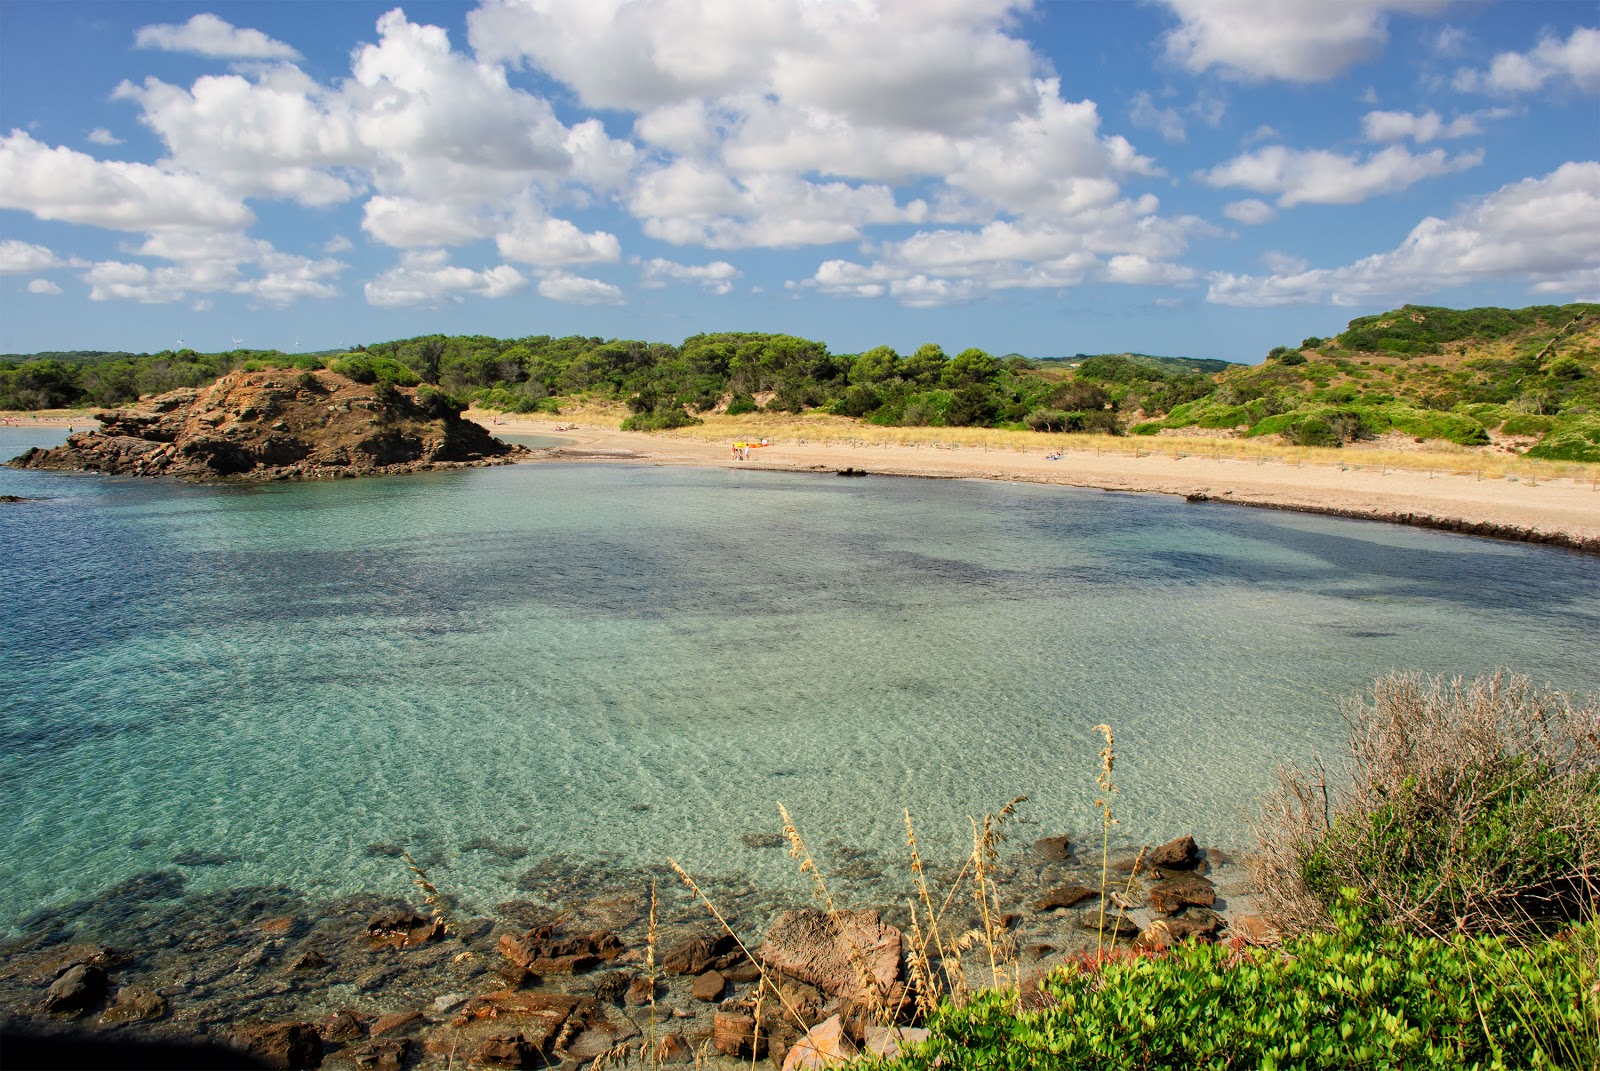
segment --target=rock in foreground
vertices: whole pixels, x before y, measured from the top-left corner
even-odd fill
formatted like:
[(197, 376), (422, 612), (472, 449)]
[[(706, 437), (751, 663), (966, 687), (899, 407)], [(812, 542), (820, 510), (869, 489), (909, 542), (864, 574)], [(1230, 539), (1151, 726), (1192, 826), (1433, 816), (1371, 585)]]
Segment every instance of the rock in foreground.
[(63, 446), (48, 450), (36, 448), (8, 463), (14, 467), (201, 479), (223, 478), (272, 479), (378, 475), (507, 462), (526, 450), (493, 438), (482, 426), (460, 418), (460, 407), (446, 396), (430, 389), (359, 384), (333, 372), (270, 371), (230, 373), (205, 388), (172, 391), (127, 409), (96, 413), (101, 429), (72, 435)]

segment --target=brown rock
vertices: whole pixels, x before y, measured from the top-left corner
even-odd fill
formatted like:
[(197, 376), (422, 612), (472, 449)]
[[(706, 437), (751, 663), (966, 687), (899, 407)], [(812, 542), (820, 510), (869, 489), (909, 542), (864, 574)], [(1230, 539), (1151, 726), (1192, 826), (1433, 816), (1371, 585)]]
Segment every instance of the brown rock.
[(543, 975), (581, 970), (614, 958), (625, 950), (622, 942), (615, 934), (604, 930), (574, 937), (556, 938), (553, 925), (535, 926), (521, 936), (507, 934), (500, 938), (499, 949), (508, 961), (531, 974)]
[(347, 1055), (354, 1060), (355, 1067), (364, 1071), (400, 1071), (409, 1056), (417, 1048), (416, 1043), (409, 1039), (391, 1039), (373, 1040), (349, 1050)]
[(1150, 926), (1135, 939), (1134, 947), (1154, 951), (1164, 951), (1180, 941), (1189, 939), (1212, 940), (1220, 927), (1222, 921), (1214, 913), (1196, 908), (1194, 914), (1153, 920)]
[(719, 971), (730, 984), (744, 984), (757, 981), (761, 976), (761, 968), (750, 960), (742, 957), (732, 965), (720, 967)]
[(782, 1066), (782, 1071), (801, 1071), (807, 1069), (838, 1067), (847, 1063), (857, 1055), (857, 1048), (846, 1035), (840, 1017), (835, 1015), (811, 1028), (787, 1053)]
[(498, 1034), (485, 1039), (474, 1056), (474, 1062), (498, 1067), (517, 1068), (533, 1067), (541, 1060), (541, 1050), (521, 1034)]
[(707, 1003), (718, 1002), (727, 983), (723, 975), (719, 971), (711, 970), (699, 976), (694, 983), (691, 990), (691, 995), (696, 999)]
[(321, 1064), (323, 1052), (322, 1041), (315, 1027), (310, 1022), (290, 1021), (244, 1028), (234, 1033), (233, 1038), (236, 1045), (269, 1067), (289, 1069), (303, 1069), (316, 1068)]
[(308, 971), (319, 970), (327, 966), (328, 962), (324, 956), (313, 949), (302, 954), (289, 965), (289, 969), (293, 971)]
[(589, 1020), (588, 1025), (564, 1046), (564, 1054), (570, 1059), (580, 1061), (592, 1060), (615, 1049), (618, 1045), (639, 1034), (631, 1023), (614, 1021), (598, 1017)]
[(687, 1040), (681, 1034), (668, 1034), (659, 1039), (655, 1056), (657, 1063), (680, 1064), (694, 1062), (694, 1052)]
[(1038, 857), (1047, 861), (1058, 862), (1069, 860), (1071, 852), (1069, 838), (1065, 836), (1038, 838), (1033, 845), (1034, 854)]
[(99, 1019), (102, 1024), (149, 1021), (161, 1018), (167, 1011), (166, 1002), (157, 992), (142, 986), (130, 985), (119, 989), (111, 1005)]
[(1146, 852), (1144, 869), (1193, 869), (1200, 861), (1198, 848), (1192, 836), (1183, 836)]
[(344, 1044), (366, 1036), (366, 1027), (362, 1018), (352, 1011), (347, 1009), (331, 1014), (318, 1025), (318, 1033), (326, 1042)]
[(1044, 911), (1060, 908), (1070, 908), (1087, 899), (1097, 896), (1097, 891), (1086, 886), (1073, 884), (1066, 884), (1050, 889), (1034, 901), (1035, 910)]
[(660, 982), (654, 982), (648, 976), (642, 975), (635, 978), (630, 982), (624, 999), (627, 1004), (633, 1006), (641, 1006), (650, 1004), (654, 997), (661, 995)]
[(256, 928), (261, 932), (270, 936), (287, 936), (294, 927), (294, 919), (285, 916), (260, 919), (256, 924)]
[[(1120, 938), (1133, 938), (1139, 936), (1139, 928), (1132, 920), (1117, 912), (1107, 910), (1104, 919), (1104, 932), (1108, 937), (1113, 935)], [(1079, 925), (1082, 929), (1099, 932), (1101, 925), (1099, 911), (1083, 911), (1079, 917)]]
[(755, 1021), (751, 1016), (737, 1013), (718, 1011), (713, 1016), (713, 1048), (720, 1054), (728, 1056), (738, 1056), (742, 1053), (748, 1053), (757, 1042), (754, 1029)]
[(849, 998), (858, 1003), (872, 1003), (862, 985), (863, 975), (879, 999), (886, 998), (893, 989), (900, 971), (901, 935), (897, 929), (882, 922), (876, 910), (839, 911), (832, 915), (812, 909), (797, 909), (784, 912), (773, 924), (757, 954), (766, 966), (816, 986), (830, 996)]
[(1215, 889), (1209, 881), (1194, 875), (1182, 875), (1153, 884), (1148, 891), (1148, 901), (1152, 909), (1163, 914), (1174, 914), (1188, 906), (1211, 907), (1216, 901)]
[(892, 1059), (900, 1055), (901, 1046), (923, 1042), (931, 1036), (931, 1031), (925, 1028), (898, 1026), (884, 1026), (875, 1024), (866, 1028), (864, 1047), (867, 1053), (880, 1058)]
[(366, 926), (365, 935), (372, 947), (389, 947), (400, 949), (416, 947), (443, 936), (445, 930), (441, 919), (435, 918), (426, 918), (408, 910), (398, 909), (388, 909), (373, 917)]
[(665, 953), (661, 960), (662, 970), (667, 973), (684, 975), (688, 974), (699, 975), (710, 969), (728, 966), (744, 958), (737, 941), (730, 935), (725, 934), (713, 939), (698, 937), (689, 939)]
[(382, 1015), (372, 1023), (370, 1035), (375, 1038), (387, 1035), (404, 1033), (423, 1021), (423, 1014), (418, 1009)]
[(104, 997), (107, 989), (107, 974), (97, 965), (86, 963), (76, 963), (66, 968), (51, 984), (42, 1003), (42, 1011), (53, 1014), (76, 1014), (99, 1004)]

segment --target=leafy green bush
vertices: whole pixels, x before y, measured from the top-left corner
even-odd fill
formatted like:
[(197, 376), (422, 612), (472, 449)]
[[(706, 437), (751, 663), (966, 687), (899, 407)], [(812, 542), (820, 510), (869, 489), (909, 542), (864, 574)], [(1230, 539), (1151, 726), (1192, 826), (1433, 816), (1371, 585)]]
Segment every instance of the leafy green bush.
[(500, 386), (480, 389), (471, 393), (472, 400), (483, 407), (511, 413), (541, 413), (560, 414), (559, 405), (554, 398), (547, 396), (538, 396), (528, 390), (529, 384), (524, 383), (513, 386)]
[(1517, 414), (1506, 419), (1501, 426), (1502, 433), (1508, 435), (1541, 435), (1551, 430), (1556, 424), (1556, 420), (1551, 417), (1533, 414)]
[(1526, 452), (1525, 456), (1550, 460), (1589, 462), (1600, 462), (1600, 418), (1586, 416), (1568, 421), (1564, 421), (1545, 435), (1541, 440)]
[(1600, 695), (1579, 706), (1561, 693), (1536, 690), (1526, 678), (1504, 674), (1468, 682), (1393, 673), (1376, 681), (1370, 697), (1348, 701), (1343, 712), (1350, 727), (1350, 784), (1329, 786), (1325, 772), (1283, 768), (1256, 833), (1260, 851), (1251, 859), (1254, 881), (1273, 917), (1291, 931), (1326, 926), (1342, 889), (1351, 889), (1380, 922), (1425, 933), (1538, 931), (1594, 911), (1594, 889), (1586, 877), (1600, 867)]
[(363, 352), (354, 352), (334, 359), (329, 365), (329, 370), (359, 383), (370, 384), (384, 382), (406, 386), (415, 386), (421, 381), (415, 372), (394, 358)]
[(742, 415), (758, 411), (758, 407), (752, 395), (744, 392), (734, 392), (731, 397), (725, 413), (730, 416)]
[(1129, 430), (1132, 435), (1149, 436), (1158, 434), (1165, 425), (1160, 421), (1145, 421), (1133, 425)]
[(654, 431), (667, 430), (700, 424), (704, 421), (688, 413), (681, 407), (673, 406), (651, 411), (636, 413), (623, 420), (620, 426), (623, 431)]
[(1565, 937), (1520, 947), (1496, 937), (1458, 935), (1442, 940), (1371, 925), (1348, 905), (1339, 911), (1334, 931), (1299, 935), (1275, 949), (1184, 943), (1159, 958), (1134, 957), (1091, 968), (1070, 965), (1048, 976), (1019, 1005), (1015, 991), (987, 991), (964, 1005), (944, 1004), (931, 1021), (932, 1037), (887, 1067), (952, 1071), (1131, 1071), (1135, 1069), (1252, 1068), (1387, 1069), (1593, 1067), (1600, 1054), (1600, 991), (1596, 991), (1593, 952), (1597, 934), (1593, 922)]

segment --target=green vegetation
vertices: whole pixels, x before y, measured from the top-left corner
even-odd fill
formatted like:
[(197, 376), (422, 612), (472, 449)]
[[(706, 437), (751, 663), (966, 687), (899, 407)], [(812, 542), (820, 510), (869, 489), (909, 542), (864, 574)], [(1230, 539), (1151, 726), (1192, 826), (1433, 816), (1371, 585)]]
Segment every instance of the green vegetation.
[(1020, 430), (1152, 435), (1168, 429), (1214, 429), (1249, 436), (1277, 435), (1302, 446), (1337, 446), (1390, 432), (1472, 446), (1487, 444), (1496, 430), (1507, 436), (1543, 436), (1529, 456), (1576, 461), (1600, 461), (1600, 305), (1454, 310), (1415, 305), (1353, 321), (1339, 336), (1274, 347), (1259, 365), (1125, 353), (1031, 360), (968, 349), (951, 357), (932, 342), (905, 356), (884, 345), (858, 354), (833, 354), (820, 342), (783, 334), (732, 332), (694, 335), (678, 345), (594, 337), (425, 336), (356, 347), (344, 353), (292, 357), (273, 351), (118, 353), (93, 351), (0, 357), (0, 408), (25, 409), (118, 405), (178, 387), (200, 386), (236, 368), (328, 366), (363, 382), (434, 385), (465, 401), (509, 412), (560, 412), (563, 406), (590, 401), (627, 404), (629, 429), (652, 430), (692, 425), (706, 412), (823, 412), (881, 426), (986, 427)]

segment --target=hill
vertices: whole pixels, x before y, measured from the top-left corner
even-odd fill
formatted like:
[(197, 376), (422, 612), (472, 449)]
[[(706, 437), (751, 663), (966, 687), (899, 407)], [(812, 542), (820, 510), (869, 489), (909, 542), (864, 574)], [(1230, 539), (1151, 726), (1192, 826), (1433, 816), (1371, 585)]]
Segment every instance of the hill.
[(1083, 362), (1100, 358), (1118, 358), (1131, 364), (1165, 373), (1193, 373), (1216, 374), (1238, 366), (1235, 362), (1213, 359), (1161, 356), (1127, 352), (1093, 355), (1079, 353), (1071, 357), (1034, 358), (1034, 363), (1047, 367), (1059, 367), (1074, 368), (1081, 366)]

